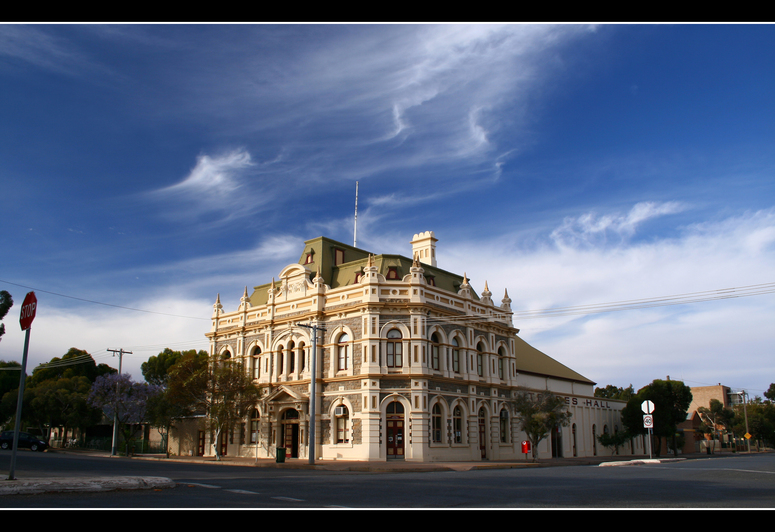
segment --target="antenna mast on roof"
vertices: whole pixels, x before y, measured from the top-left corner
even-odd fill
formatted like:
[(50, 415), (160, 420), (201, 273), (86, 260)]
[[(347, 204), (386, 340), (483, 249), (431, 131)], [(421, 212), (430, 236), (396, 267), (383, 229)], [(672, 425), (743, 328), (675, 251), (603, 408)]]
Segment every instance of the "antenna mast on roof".
[(358, 181), (356, 181), (356, 185), (355, 206), (354, 229), (354, 240), (353, 247), (357, 247), (357, 217), (358, 195)]

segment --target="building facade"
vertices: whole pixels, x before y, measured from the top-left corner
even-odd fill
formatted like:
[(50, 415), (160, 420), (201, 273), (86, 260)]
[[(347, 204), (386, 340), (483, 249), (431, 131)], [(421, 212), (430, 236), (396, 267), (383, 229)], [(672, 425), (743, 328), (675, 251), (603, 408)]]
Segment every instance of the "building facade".
[[(485, 281), (481, 294), (477, 294), (466, 277), (438, 268), (435, 255), (437, 240), (433, 232), (417, 233), (411, 241), (411, 258), (399, 255), (379, 255), (322, 237), (307, 241), (298, 263), (286, 266), (272, 282), (254, 287), (251, 295), (246, 288), (238, 308), (227, 313), (216, 299), (209, 338), (211, 356), (241, 359), (260, 390), (260, 401), (240, 426), (231, 428), (220, 443), (221, 453), (274, 458), (278, 448), (284, 448), (287, 457), (309, 458), (310, 404), (313, 358), (315, 362), (315, 459), (449, 461), (525, 459), (521, 445), (526, 436), (518, 430), (513, 403), (516, 394), (549, 391), (564, 397), (572, 414), (571, 425), (557, 430), (540, 444), (539, 457), (611, 455), (613, 451), (602, 447), (595, 438), (604, 432), (621, 430), (620, 412), (626, 403), (594, 397), (594, 383), (524, 342), (512, 321), (511, 301), (506, 290), (500, 302), (494, 301)], [(212, 454), (209, 436), (201, 432), (192, 438), (191, 454)], [(643, 442), (635, 441), (618, 453), (643, 454)], [(317, 343), (313, 337), (312, 324), (318, 327)]]

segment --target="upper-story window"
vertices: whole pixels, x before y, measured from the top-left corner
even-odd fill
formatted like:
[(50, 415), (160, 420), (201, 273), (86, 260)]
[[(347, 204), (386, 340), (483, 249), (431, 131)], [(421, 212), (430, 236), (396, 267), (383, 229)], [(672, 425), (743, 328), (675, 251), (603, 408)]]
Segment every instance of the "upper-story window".
[(337, 266), (342, 264), (345, 262), (344, 251), (344, 250), (335, 247), (334, 252), (334, 265)]
[(436, 286), (435, 279), (433, 276), (428, 276), (426, 275), (425, 277), (426, 281), (429, 286)]
[(395, 280), (399, 279), (399, 277), (397, 267), (388, 267), (388, 271), (386, 277), (387, 280)]
[(310, 264), (314, 263), (314, 252), (310, 251), (312, 252), (307, 253), (306, 256), (305, 260), (305, 264)]
[(337, 344), (337, 351), (338, 355), (337, 370), (346, 370), (349, 366), (349, 351), (348, 347), (349, 337), (346, 333), (340, 334)]
[(478, 376), (483, 377), (484, 375), (484, 347), (482, 343), (477, 344), (477, 370)]
[(452, 342), (452, 368), (455, 373), (460, 373), (460, 354), (459, 343), (457, 339), (453, 337)]
[(431, 365), (432, 369), (436, 370), (440, 370), (440, 350), (441, 348), (438, 335), (435, 332), (431, 337)]
[(402, 355), (402, 333), (397, 329), (392, 329), (387, 333), (386, 352), (386, 366), (399, 368), (403, 366)]

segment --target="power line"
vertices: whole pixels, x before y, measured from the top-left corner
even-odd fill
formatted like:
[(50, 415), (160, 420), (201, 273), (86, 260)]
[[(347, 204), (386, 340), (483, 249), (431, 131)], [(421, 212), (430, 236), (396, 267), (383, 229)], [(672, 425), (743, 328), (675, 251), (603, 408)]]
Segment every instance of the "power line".
[(190, 319), (205, 320), (209, 322), (210, 318), (205, 318), (173, 314), (134, 308), (91, 300), (49, 291), (6, 281), (0, 279), (0, 282), (32, 290), (37, 292), (41, 292), (62, 297), (95, 304), (139, 312), (175, 317)]

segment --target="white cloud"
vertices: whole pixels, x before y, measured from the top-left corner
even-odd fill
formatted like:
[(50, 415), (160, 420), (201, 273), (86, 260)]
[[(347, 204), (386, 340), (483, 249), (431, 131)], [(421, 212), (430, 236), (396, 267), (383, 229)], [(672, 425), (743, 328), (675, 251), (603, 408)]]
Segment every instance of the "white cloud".
[(239, 178), (243, 170), (253, 165), (250, 154), (244, 150), (235, 150), (230, 153), (216, 157), (205, 155), (199, 156), (195, 166), (184, 180), (174, 185), (162, 189), (158, 192), (164, 194), (176, 194), (183, 195), (192, 200), (205, 201), (214, 208), (219, 208), (218, 201), (230, 198), (240, 186)]
[[(645, 220), (682, 209), (678, 204), (638, 204), (628, 214), (601, 219), (590, 215), (578, 216), (562, 224), (563, 237), (557, 246), (557, 230), (533, 247), (515, 246), (515, 235), (494, 235), (466, 243), (451, 242), (437, 231), (439, 267), (460, 273), (466, 270), (476, 291), (481, 292), (486, 279), (497, 303), (507, 288), (515, 311), (606, 303), (775, 282), (775, 208), (680, 228), (678, 237), (664, 238), (652, 237), (645, 241), (628, 239)], [(771, 353), (774, 337), (770, 323), (775, 311), (775, 293), (749, 297), (584, 316), (517, 320), (515, 326), (523, 330), (521, 335), (536, 347), (598, 383), (643, 386), (655, 378), (683, 378), (695, 386), (720, 383), (764, 391), (775, 378)], [(609, 230), (619, 237), (614, 244), (593, 236)]]
[(592, 212), (583, 214), (577, 217), (566, 217), (561, 226), (554, 230), (551, 235), (552, 240), (559, 246), (576, 246), (582, 244), (595, 245), (608, 240), (609, 235), (614, 235), (621, 241), (634, 235), (639, 225), (653, 218), (683, 211), (688, 207), (679, 202), (667, 202), (663, 203), (647, 202), (642, 202), (635, 205), (626, 215), (618, 214), (610, 214), (599, 216)]

